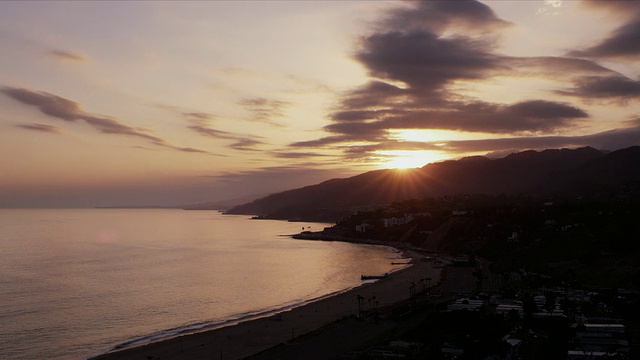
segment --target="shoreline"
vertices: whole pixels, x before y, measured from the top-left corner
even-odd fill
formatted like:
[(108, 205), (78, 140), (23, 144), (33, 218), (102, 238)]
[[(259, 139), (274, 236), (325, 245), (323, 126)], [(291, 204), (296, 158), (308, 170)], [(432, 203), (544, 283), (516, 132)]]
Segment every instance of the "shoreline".
[(285, 344), (298, 337), (318, 330), (337, 321), (357, 316), (359, 311), (357, 298), (374, 299), (379, 307), (390, 306), (409, 298), (409, 286), (426, 277), (440, 280), (441, 268), (434, 268), (433, 264), (421, 261), (422, 255), (388, 244), (367, 244), (374, 245), (383, 245), (395, 248), (411, 261), (407, 266), (393, 270), (388, 276), (375, 282), (363, 283), (358, 286), (314, 299), (293, 308), (266, 313), (253, 319), (241, 320), (237, 323), (226, 324), (210, 329), (178, 334), (173, 337), (121, 349), (114, 349), (109, 352), (88, 358), (92, 360), (168, 359), (218, 358), (223, 359), (239, 359), (254, 355)]

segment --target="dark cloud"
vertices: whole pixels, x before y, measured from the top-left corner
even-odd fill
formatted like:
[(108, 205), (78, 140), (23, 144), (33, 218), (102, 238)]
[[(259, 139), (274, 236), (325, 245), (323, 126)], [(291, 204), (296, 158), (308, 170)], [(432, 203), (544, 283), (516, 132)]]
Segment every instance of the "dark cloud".
[(598, 1), (594, 0), (582, 0), (589, 7), (598, 10), (607, 10), (614, 13), (617, 17), (625, 21), (623, 25), (619, 27), (603, 40), (596, 44), (585, 49), (572, 51), (568, 54), (572, 56), (602, 58), (628, 58), (633, 59), (640, 54), (640, 2), (635, 0)]
[(6, 87), (0, 90), (0, 91), (9, 97), (24, 104), (34, 106), (42, 113), (56, 118), (71, 122), (83, 121), (93, 127), (100, 132), (107, 134), (115, 134), (131, 136), (149, 140), (155, 143), (163, 144), (164, 140), (146, 133), (141, 129), (132, 127), (122, 123), (114, 118), (90, 114), (83, 111), (79, 103), (45, 92), (37, 92), (22, 88), (16, 88)]
[(86, 61), (86, 58), (82, 55), (61, 50), (52, 50), (48, 52), (48, 54), (55, 57), (60, 60), (65, 61), (73, 61), (82, 62)]
[(428, 110), (414, 111), (397, 116), (384, 119), (380, 123), (380, 127), (387, 129), (446, 129), (502, 133), (531, 132), (545, 132), (568, 126), (578, 120), (589, 116), (586, 112), (569, 104), (542, 100), (530, 100), (508, 105), (481, 102), (461, 103), (443, 110)]
[[(374, 116), (375, 121), (358, 121), (352, 120), (334, 123), (326, 126), (324, 130), (340, 135), (311, 141), (295, 143), (291, 146), (320, 146), (335, 143), (361, 140), (380, 142), (385, 140), (387, 136), (387, 130), (396, 129), (446, 129), (503, 133), (534, 132), (545, 132), (566, 127), (581, 119), (587, 118), (588, 114), (583, 110), (569, 104), (542, 100), (530, 100), (508, 105), (480, 102), (451, 104), (448, 108), (431, 110), (427, 109), (400, 110), (396, 111), (390, 110), (384, 111), (381, 116), (376, 112), (368, 114)], [(355, 114), (364, 118), (367, 113), (363, 112)]]
[(587, 57), (593, 57), (597, 58), (602, 57), (637, 57), (640, 53), (640, 17), (616, 29), (611, 36), (605, 39), (598, 44), (583, 50), (570, 51), (570, 56)]
[(372, 81), (361, 87), (344, 94), (342, 102), (342, 107), (348, 111), (352, 109), (366, 109), (370, 107), (378, 107), (384, 105), (391, 106), (394, 102), (401, 101), (405, 96), (409, 95), (409, 92), (396, 86), (380, 81)]
[(377, 78), (401, 82), (408, 85), (413, 92), (430, 93), (434, 90), (438, 90), (453, 81), (462, 79), (473, 80), (487, 78), (487, 71), (499, 68), (499, 58), (487, 52), (488, 44), (484, 41), (479, 41), (464, 37), (444, 38), (437, 34), (421, 30), (416, 30), (406, 33), (396, 31), (371, 35), (364, 40), (362, 50), (354, 57), (368, 68), (370, 75)]
[[(354, 59), (364, 66), (371, 78), (368, 83), (345, 92), (329, 117), (331, 123), (323, 128), (330, 135), (317, 139), (290, 143), (291, 148), (320, 148), (329, 146), (343, 150), (348, 158), (365, 158), (381, 150), (446, 150), (440, 145), (449, 143), (450, 151), (459, 151), (463, 143), (402, 142), (394, 140), (392, 130), (409, 129), (437, 129), (502, 134), (505, 142), (510, 149), (515, 144), (527, 145), (535, 141), (551, 145), (557, 137), (543, 136), (581, 125), (590, 117), (585, 110), (569, 102), (540, 99), (526, 99), (513, 103), (494, 103), (481, 100), (461, 91), (495, 78), (524, 79), (536, 78), (567, 82), (575, 87), (557, 92), (576, 97), (605, 97), (630, 98), (636, 95), (636, 82), (592, 60), (573, 56), (512, 57), (499, 54), (499, 30), (511, 24), (500, 19), (485, 5), (476, 0), (458, 1), (408, 1), (377, 23), (373, 33), (361, 38), (353, 55)], [(569, 138), (563, 138), (559, 143), (566, 143)], [(579, 140), (598, 140), (586, 137)]]
[(479, 31), (493, 30), (505, 27), (510, 25), (510, 23), (498, 18), (492, 10), (487, 6), (475, 0), (459, 0), (455, 1), (417, 1), (407, 2), (411, 5), (392, 11), (391, 15), (384, 23), (384, 28), (395, 28), (426, 29), (434, 31), (442, 31), (449, 28)]
[(5, 87), (0, 90), (5, 95), (23, 104), (36, 107), (41, 113), (69, 122), (77, 122), (82, 121), (91, 126), (98, 131), (105, 134), (111, 134), (129, 136), (143, 139), (150, 142), (155, 145), (180, 151), (187, 152), (194, 152), (207, 153), (206, 151), (189, 148), (175, 146), (168, 143), (159, 137), (148, 134), (146, 130), (129, 126), (114, 118), (100, 115), (91, 114), (83, 111), (79, 103), (50, 93), (34, 91), (22, 88)]
[(588, 60), (581, 59), (550, 57), (518, 58), (501, 56), (494, 52), (495, 38), (490, 36), (479, 39), (458, 34), (443, 36), (444, 30), (450, 31), (451, 27), (472, 27), (489, 31), (508, 24), (498, 18), (486, 5), (471, 0), (445, 2), (441, 1), (411, 2), (405, 7), (392, 13), (373, 34), (364, 38), (354, 57), (367, 68), (371, 76), (377, 79), (344, 95), (338, 110), (331, 115), (332, 124), (325, 127), (326, 131), (340, 135), (317, 140), (315, 145), (358, 140), (379, 142), (388, 129), (414, 128), (421, 129), (444, 129), (509, 133), (518, 132), (545, 132), (572, 125), (576, 120), (588, 117), (585, 111), (570, 104), (539, 100), (524, 101), (514, 104), (499, 104), (483, 102), (456, 94), (451, 88), (457, 83), (484, 80), (496, 75), (527, 76), (534, 72), (554, 78), (557, 73), (588, 74), (613, 74), (614, 72)]
[(16, 124), (15, 126), (23, 129), (41, 132), (51, 133), (55, 134), (59, 134), (60, 132), (59, 128), (51, 125), (36, 123), (33, 123), (29, 124)]
[(575, 83), (575, 87), (567, 90), (560, 90), (555, 92), (560, 94), (580, 97), (588, 99), (614, 99), (623, 100), (640, 99), (640, 81), (630, 79), (623, 76), (590, 76), (578, 79)]

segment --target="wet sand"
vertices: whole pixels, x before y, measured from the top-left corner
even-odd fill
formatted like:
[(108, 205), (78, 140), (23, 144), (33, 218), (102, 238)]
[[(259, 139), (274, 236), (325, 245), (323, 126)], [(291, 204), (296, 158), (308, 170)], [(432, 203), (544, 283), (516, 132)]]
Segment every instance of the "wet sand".
[[(181, 336), (137, 347), (109, 353), (93, 358), (97, 360), (120, 360), (139, 359), (143, 360), (160, 359), (241, 359), (254, 355), (278, 345), (289, 342), (296, 337), (312, 332), (346, 317), (359, 315), (357, 296), (364, 296), (363, 305), (364, 310), (377, 301), (379, 307), (388, 306), (409, 298), (412, 281), (419, 287), (420, 279), (432, 278), (431, 284), (435, 285), (440, 278), (440, 268), (434, 268), (431, 262), (415, 261), (420, 255), (404, 253), (414, 259), (414, 265), (393, 273), (387, 277), (372, 283), (365, 284), (352, 290), (280, 313), (280, 315), (248, 321), (235, 325), (213, 330)], [(372, 336), (384, 328), (372, 329)], [(344, 338), (345, 342), (349, 342), (348, 336)]]

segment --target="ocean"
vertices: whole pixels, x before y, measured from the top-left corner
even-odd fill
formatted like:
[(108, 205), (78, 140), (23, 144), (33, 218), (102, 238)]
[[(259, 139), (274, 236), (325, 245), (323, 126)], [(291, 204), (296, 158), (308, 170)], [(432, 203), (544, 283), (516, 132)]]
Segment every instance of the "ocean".
[(0, 359), (84, 359), (118, 347), (135, 345), (186, 332), (210, 329), (269, 314), (360, 285), (360, 275), (384, 273), (392, 270), (391, 260), (401, 255), (389, 248), (337, 242), (295, 240), (287, 236), (305, 230), (318, 231), (331, 224), (290, 222), (270, 220), (251, 220), (246, 216), (223, 215), (215, 211), (191, 211), (156, 209), (0, 209)]

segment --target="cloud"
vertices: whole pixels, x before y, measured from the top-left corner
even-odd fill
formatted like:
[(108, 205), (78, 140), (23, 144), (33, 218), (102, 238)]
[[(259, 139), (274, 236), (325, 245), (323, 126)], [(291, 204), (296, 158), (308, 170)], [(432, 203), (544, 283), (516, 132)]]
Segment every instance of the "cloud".
[(49, 116), (69, 122), (77, 122), (82, 121), (89, 125), (101, 133), (128, 136), (143, 139), (150, 142), (155, 145), (180, 151), (208, 153), (206, 151), (174, 146), (159, 137), (148, 134), (146, 130), (129, 126), (114, 118), (100, 115), (91, 114), (83, 111), (79, 103), (50, 93), (34, 91), (22, 88), (4, 87), (0, 91), (9, 97), (23, 104), (36, 107), (42, 113)]
[[(241, 151), (256, 151), (255, 146), (264, 144), (264, 142), (253, 137), (245, 136), (213, 128), (209, 124), (209, 120), (215, 119), (217, 117), (211, 114), (199, 112), (179, 112), (188, 122), (187, 128), (201, 135), (217, 139), (228, 140), (233, 140), (234, 142), (227, 146), (230, 148)], [(164, 108), (175, 111), (177, 109), (170, 107), (164, 107)]]
[(190, 118), (196, 120), (202, 121), (214, 119), (216, 116), (212, 114), (201, 112), (183, 112), (182, 115), (188, 118)]
[(583, 50), (570, 51), (570, 56), (603, 58), (616, 57), (637, 57), (640, 53), (640, 17), (622, 26), (613, 32), (613, 34), (596, 45)]
[(636, 115), (636, 117), (629, 120), (625, 121), (625, 123), (632, 127), (640, 127), (640, 116)]
[(449, 141), (444, 144), (442, 149), (461, 153), (468, 152), (479, 152), (483, 151), (490, 152), (511, 149), (536, 149), (591, 146), (603, 150), (616, 150), (640, 144), (640, 126), (625, 128), (611, 130), (594, 134), (578, 136), (555, 136), (521, 137), (456, 141)]
[(79, 54), (61, 50), (51, 50), (46, 53), (57, 58), (58, 60), (67, 61), (85, 62), (88, 59), (84, 56)]
[(71, 122), (83, 121), (93, 127), (100, 132), (107, 134), (115, 134), (131, 136), (149, 140), (155, 143), (163, 144), (164, 140), (146, 133), (141, 129), (128, 126), (113, 118), (97, 115), (90, 114), (83, 111), (79, 103), (45, 92), (38, 92), (22, 88), (17, 88), (5, 87), (0, 91), (9, 97), (24, 104), (34, 106), (42, 113), (56, 118)]
[[(370, 76), (384, 81), (389, 84), (400, 83), (397, 89), (386, 86), (383, 101), (390, 95), (405, 95), (405, 101), (417, 100), (422, 101), (430, 97), (443, 97), (447, 95), (446, 86), (458, 80), (480, 80), (489, 77), (491, 73), (502, 68), (501, 58), (487, 51), (491, 46), (488, 42), (464, 37), (444, 38), (440, 35), (423, 30), (414, 30), (409, 32), (393, 31), (371, 35), (363, 40), (363, 47), (354, 57), (369, 70)], [(378, 83), (377, 88), (371, 89), (377, 92), (384, 88)], [(361, 94), (368, 88), (362, 88), (355, 95)]]
[(571, 125), (578, 119), (588, 118), (588, 114), (583, 110), (569, 104), (543, 100), (530, 100), (511, 104), (498, 104), (482, 102), (476, 102), (453, 104), (447, 109), (441, 110), (432, 110), (414, 111), (385, 119), (381, 121), (381, 127), (387, 129), (446, 129), (500, 133), (531, 132), (546, 132)]
[(288, 145), (294, 147), (301, 147), (318, 148), (337, 143), (349, 141), (350, 138), (343, 136), (329, 136), (318, 139), (312, 140), (295, 142)]
[(284, 111), (290, 104), (289, 102), (272, 99), (268, 99), (263, 97), (254, 97), (250, 98), (244, 98), (239, 101), (240, 105), (253, 114), (253, 121), (264, 121), (276, 125), (273, 121), (274, 118), (282, 117), (284, 115)]
[[(508, 25), (483, 4), (470, 0), (445, 2), (411, 2), (409, 6), (394, 12), (373, 34), (362, 39), (360, 46), (354, 57), (368, 69), (370, 76), (376, 79), (345, 94), (337, 111), (330, 115), (334, 123), (324, 128), (329, 132), (344, 135), (332, 140), (345, 141), (352, 140), (361, 135), (360, 140), (370, 140), (384, 135), (386, 129), (415, 128), (424, 129), (428, 128), (493, 132), (541, 132), (554, 130), (573, 124), (575, 120), (588, 117), (585, 111), (570, 104), (543, 100), (528, 100), (513, 104), (498, 104), (479, 101), (456, 93), (452, 88), (461, 82), (477, 82), (496, 76), (526, 76), (533, 72), (552, 77), (555, 73), (592, 74), (611, 74), (615, 73), (591, 61), (581, 59), (550, 57), (520, 58), (503, 56), (495, 53), (495, 37), (487, 36), (480, 38), (459, 34), (443, 36), (444, 30), (473, 28), (491, 31)], [(327, 137), (322, 142), (329, 142)]]
[(557, 57), (546, 56), (542, 57), (507, 57), (503, 58), (503, 64), (507, 66), (512, 75), (517, 76), (538, 76), (551, 79), (570, 79), (576, 76), (597, 75), (607, 75), (612, 76), (620, 74), (591, 60), (569, 57)]
[(582, 2), (589, 7), (598, 10), (603, 9), (612, 12), (619, 18), (626, 19), (624, 24), (616, 29), (609, 36), (598, 43), (588, 48), (569, 52), (569, 56), (603, 58), (629, 58), (633, 59), (640, 54), (640, 2), (636, 1), (603, 1), (585, 0)]
[(575, 87), (571, 89), (555, 91), (559, 94), (580, 97), (588, 99), (616, 99), (625, 101), (640, 98), (640, 81), (630, 79), (623, 76), (590, 76), (579, 78), (575, 83)]
[(257, 151), (256, 147), (255, 146), (264, 144), (264, 142), (251, 138), (246, 138), (236, 137), (235, 140), (238, 140), (237, 141), (229, 145), (229, 147), (236, 150), (245, 151)]
[(495, 14), (488, 6), (474, 0), (459, 0), (455, 1), (423, 1), (409, 2), (410, 6), (405, 7), (392, 11), (391, 16), (385, 21), (384, 26), (390, 28), (427, 29), (431, 31), (443, 31), (447, 29), (452, 29), (471, 30), (476, 32), (500, 29), (511, 25), (510, 23), (499, 18)]
[(315, 152), (302, 152), (280, 151), (274, 151), (270, 153), (278, 158), (291, 159), (307, 158), (318, 157), (326, 157), (331, 155), (329, 155)]
[(383, 105), (387, 105), (389, 106), (394, 102), (402, 100), (408, 93), (408, 91), (391, 84), (382, 81), (374, 80), (359, 88), (357, 88), (345, 94), (342, 103), (342, 108), (348, 111), (365, 109), (373, 107), (379, 107)]
[(630, 127), (611, 130), (594, 134), (575, 136), (530, 136), (468, 140), (457, 140), (430, 142), (425, 142), (390, 140), (374, 144), (345, 147), (346, 157), (359, 159), (364, 158), (377, 151), (390, 150), (407, 150), (411, 151), (426, 150), (443, 151), (455, 153), (480, 153), (507, 154), (515, 151), (528, 149), (573, 148), (591, 146), (603, 150), (616, 150), (640, 144), (640, 118), (628, 121)]
[[(326, 126), (325, 130), (339, 135), (315, 140), (290, 144), (295, 147), (310, 146), (321, 146), (335, 143), (353, 141), (384, 141), (387, 135), (387, 130), (396, 129), (443, 129), (501, 133), (536, 132), (545, 132), (566, 127), (589, 116), (585, 111), (569, 104), (543, 100), (530, 100), (511, 104), (497, 104), (484, 102), (452, 103), (445, 109), (434, 109), (388, 110), (380, 112), (373, 112), (351, 113), (347, 121), (337, 122)], [(372, 119), (366, 119), (367, 114)]]
[(201, 135), (215, 139), (228, 140), (233, 140), (233, 143), (226, 146), (232, 149), (242, 151), (257, 151), (256, 146), (264, 144), (264, 142), (253, 136), (244, 135), (217, 129), (211, 126), (211, 122), (218, 119), (217, 115), (209, 113), (189, 110), (180, 107), (164, 104), (152, 104), (152, 106), (180, 115), (188, 123), (187, 128)]
[(590, 59), (573, 56), (548, 56), (516, 57), (499, 54), (500, 31), (511, 24), (499, 18), (484, 4), (471, 0), (458, 1), (407, 1), (399, 8), (390, 10), (374, 27), (373, 31), (359, 40), (352, 57), (368, 71), (370, 79), (367, 83), (344, 92), (328, 117), (331, 123), (323, 128), (329, 135), (316, 139), (295, 142), (289, 145), (294, 149), (331, 147), (341, 149), (346, 157), (366, 159), (381, 150), (434, 150), (460, 152), (465, 146), (471, 148), (472, 142), (402, 142), (393, 138), (394, 129), (431, 129), (500, 134), (505, 140), (481, 139), (477, 146), (504, 143), (498, 150), (512, 148), (516, 145), (565, 144), (575, 141), (599, 141), (605, 137), (564, 137), (544, 136), (586, 124), (591, 118), (586, 110), (570, 102), (538, 96), (509, 103), (484, 101), (471, 95), (484, 83), (497, 79), (536, 79), (569, 84), (563, 89), (547, 89), (552, 93), (583, 99), (613, 98), (617, 101), (637, 98), (637, 82)]
[[(200, 153), (209, 154), (209, 152), (202, 150), (189, 147), (172, 147), (176, 150), (184, 152), (193, 153)], [(219, 156), (224, 156), (222, 155), (216, 155)]]
[(202, 135), (215, 138), (224, 139), (237, 139), (232, 133), (220, 130), (214, 129), (210, 127), (203, 122), (199, 121), (192, 121), (194, 122), (186, 127)]
[(55, 134), (59, 134), (60, 132), (59, 128), (51, 125), (36, 123), (33, 123), (29, 124), (17, 124), (15, 125), (16, 127), (28, 130), (50, 133)]

